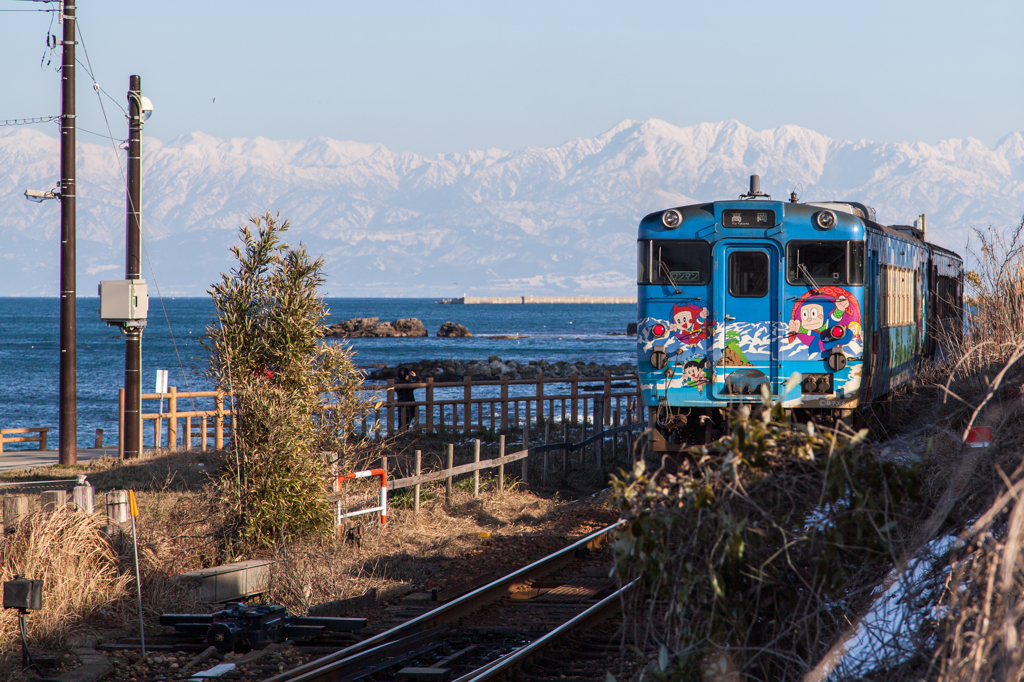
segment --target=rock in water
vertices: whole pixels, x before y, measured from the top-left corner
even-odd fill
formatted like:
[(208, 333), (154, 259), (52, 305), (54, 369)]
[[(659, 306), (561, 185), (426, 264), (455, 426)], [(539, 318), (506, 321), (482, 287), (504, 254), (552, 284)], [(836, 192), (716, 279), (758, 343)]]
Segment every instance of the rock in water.
[(429, 335), (421, 321), (415, 318), (398, 319), (393, 323), (379, 321), (379, 317), (368, 317), (366, 318), (354, 318), (332, 325), (328, 325), (325, 329), (325, 337), (334, 338), (375, 338), (398, 337), (425, 337)]
[(437, 334), (438, 337), (461, 338), (474, 336), (465, 326), (447, 320), (440, 328)]

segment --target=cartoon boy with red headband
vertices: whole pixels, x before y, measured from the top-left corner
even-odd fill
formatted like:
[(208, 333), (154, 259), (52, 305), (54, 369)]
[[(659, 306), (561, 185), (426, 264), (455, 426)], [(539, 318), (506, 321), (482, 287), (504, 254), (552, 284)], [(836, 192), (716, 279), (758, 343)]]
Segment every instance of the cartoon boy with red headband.
[(707, 320), (709, 313), (707, 306), (692, 304), (681, 305), (677, 304), (673, 307), (672, 320), (669, 329), (679, 341), (692, 347), (697, 345), (702, 340), (708, 337), (708, 327)]

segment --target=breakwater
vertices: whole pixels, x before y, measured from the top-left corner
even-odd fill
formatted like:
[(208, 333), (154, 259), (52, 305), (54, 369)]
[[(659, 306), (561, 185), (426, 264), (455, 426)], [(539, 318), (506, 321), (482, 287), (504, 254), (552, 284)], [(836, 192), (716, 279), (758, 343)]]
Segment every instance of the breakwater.
[(439, 302), (455, 304), (589, 304), (637, 304), (637, 297), (591, 296), (524, 296), (502, 297), (477, 297), (465, 296), (460, 298), (448, 299)]
[(397, 379), (400, 369), (405, 368), (415, 371), (420, 380), (431, 378), (438, 382), (457, 382), (468, 376), (474, 379), (500, 379), (504, 376), (509, 379), (534, 379), (540, 373), (549, 378), (568, 378), (577, 373), (582, 378), (603, 377), (606, 371), (615, 376), (634, 375), (637, 370), (635, 362), (627, 362), (619, 364), (606, 364), (578, 362), (535, 360), (520, 362), (514, 359), (503, 360), (497, 356), (491, 356), (486, 360), (467, 360), (445, 359), (402, 363), (393, 367), (367, 368), (367, 379), (379, 381)]

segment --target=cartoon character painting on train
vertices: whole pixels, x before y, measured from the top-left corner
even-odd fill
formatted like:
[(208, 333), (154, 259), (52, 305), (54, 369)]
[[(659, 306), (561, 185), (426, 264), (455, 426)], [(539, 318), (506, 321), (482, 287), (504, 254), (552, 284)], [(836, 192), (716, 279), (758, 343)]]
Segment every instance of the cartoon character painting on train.
[(818, 355), (823, 358), (827, 358), (831, 350), (861, 339), (861, 317), (859, 305), (855, 296), (843, 288), (835, 286), (824, 286), (802, 295), (794, 305), (788, 328), (788, 339), (791, 344), (797, 338), (807, 347), (807, 351), (813, 356)]
[(684, 386), (701, 389), (713, 380), (712, 370), (708, 366), (707, 357), (698, 358), (694, 357), (687, 361), (683, 366)]
[(712, 322), (709, 318), (709, 310), (702, 300), (695, 303), (673, 305), (672, 320), (669, 329), (679, 341), (691, 347), (695, 346), (702, 340), (709, 337), (711, 333)]

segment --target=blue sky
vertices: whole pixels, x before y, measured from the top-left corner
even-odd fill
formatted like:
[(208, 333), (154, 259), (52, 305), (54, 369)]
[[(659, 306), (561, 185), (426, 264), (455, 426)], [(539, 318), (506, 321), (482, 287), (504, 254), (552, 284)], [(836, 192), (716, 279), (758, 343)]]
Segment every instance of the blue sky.
[[(321, 136), (383, 144), (394, 150), (431, 154), (476, 149), (555, 145), (573, 137), (597, 135), (623, 119), (661, 118), (679, 126), (733, 118), (758, 130), (793, 123), (837, 138), (934, 142), (949, 138), (977, 137), (990, 147), (1006, 133), (1024, 127), (1024, 44), (1017, 34), (1024, 23), (1024, 2), (981, 2), (639, 2), (326, 2), (312, 3), (80, 0), (78, 10), (85, 41), (99, 84), (122, 103), (130, 73), (138, 73), (157, 110), (145, 133), (166, 141), (195, 129), (221, 138), (262, 136), (277, 139)], [(0, 119), (55, 114), (59, 108), (58, 53), (48, 69), (39, 69), (51, 16), (46, 12), (0, 12)], [(82, 70), (78, 90), (81, 128), (106, 131), (91, 83)], [(125, 136), (123, 118), (109, 100), (107, 110), (116, 137)], [(0, 9), (34, 9), (46, 5), (0, 0)], [(104, 141), (83, 133), (79, 140)], [(55, 135), (55, 124), (40, 127)]]

